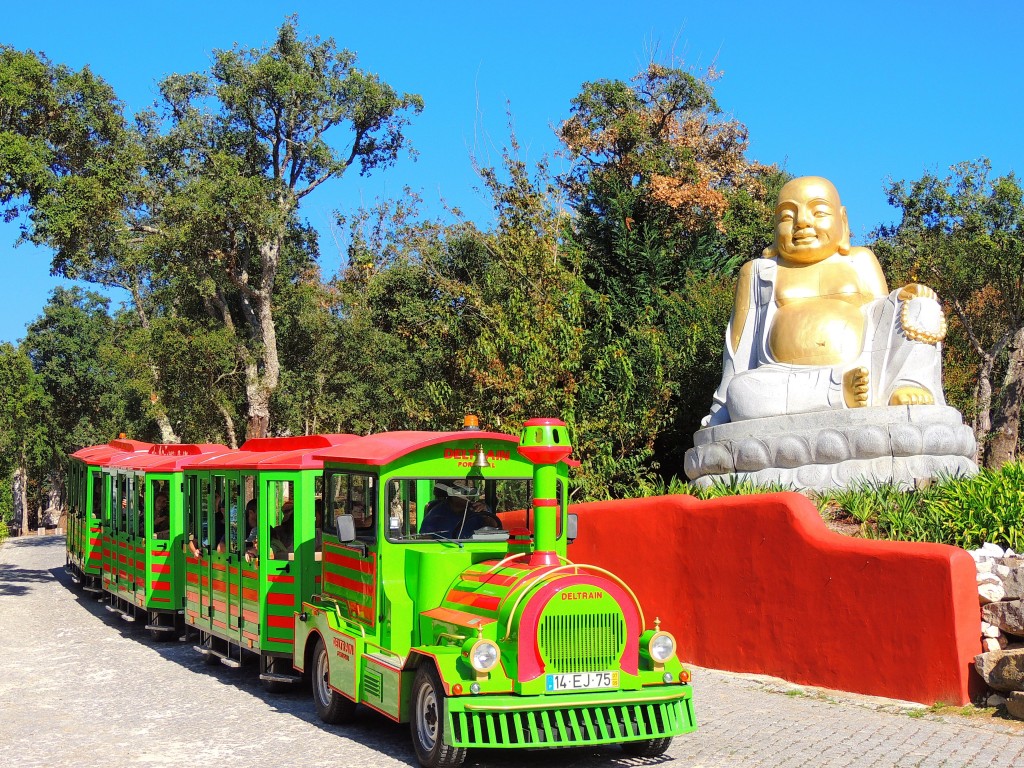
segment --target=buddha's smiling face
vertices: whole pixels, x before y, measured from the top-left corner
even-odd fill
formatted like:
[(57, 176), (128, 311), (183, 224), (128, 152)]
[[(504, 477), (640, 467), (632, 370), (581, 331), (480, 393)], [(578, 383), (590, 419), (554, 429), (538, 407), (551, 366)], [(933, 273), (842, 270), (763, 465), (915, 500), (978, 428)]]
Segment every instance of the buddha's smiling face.
[(841, 206), (837, 191), (828, 180), (818, 177), (802, 177), (788, 182), (781, 190), (775, 212), (775, 245), (777, 253), (788, 260), (801, 263), (814, 263), (825, 259), (839, 251), (841, 244), (848, 240), (848, 233), (845, 209)]

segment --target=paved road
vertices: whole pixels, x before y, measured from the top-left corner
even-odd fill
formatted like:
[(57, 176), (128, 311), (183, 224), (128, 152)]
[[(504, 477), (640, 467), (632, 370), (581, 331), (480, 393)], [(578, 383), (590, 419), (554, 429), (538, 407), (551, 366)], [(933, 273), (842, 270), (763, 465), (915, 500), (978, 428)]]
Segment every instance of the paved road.
[[(333, 768), (415, 765), (407, 729), (366, 711), (352, 727), (324, 726), (318, 721), (308, 694), (271, 696), (260, 689), (254, 668), (207, 667), (189, 645), (153, 643), (145, 632), (105, 611), (100, 604), (73, 589), (64, 571), (63, 538), (50, 536), (10, 540), (0, 548), (0, 766), (205, 766), (213, 763), (242, 767), (329, 766)], [(544, 751), (471, 751), (466, 765), (580, 767), (678, 764), (686, 767), (823, 766), (857, 768), (901, 766), (1007, 766), (1024, 763), (1024, 729), (998, 720), (937, 716), (874, 700), (840, 694), (795, 695), (782, 684), (706, 670), (696, 670), (695, 700), (701, 727), (695, 735), (677, 739), (666, 756), (648, 760), (630, 758), (615, 747)]]

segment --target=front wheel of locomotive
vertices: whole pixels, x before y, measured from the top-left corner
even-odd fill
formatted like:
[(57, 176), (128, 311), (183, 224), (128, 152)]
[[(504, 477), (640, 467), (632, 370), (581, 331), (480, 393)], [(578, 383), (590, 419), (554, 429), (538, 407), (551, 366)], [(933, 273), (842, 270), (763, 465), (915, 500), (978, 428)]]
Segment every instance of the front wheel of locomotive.
[(425, 662), (418, 668), (413, 684), (412, 695), (413, 711), (410, 725), (412, 738), (418, 761), (425, 768), (456, 768), (462, 765), (466, 757), (466, 749), (449, 746), (444, 743), (444, 702), (446, 695), (437, 673), (430, 663)]
[(630, 755), (640, 757), (652, 757), (662, 755), (668, 749), (672, 742), (672, 736), (638, 741), (626, 742), (621, 745), (623, 750)]
[(356, 706), (355, 702), (345, 697), (330, 687), (329, 682), (329, 658), (323, 639), (318, 639), (313, 652), (313, 662), (312, 685), (314, 702), (318, 715), (323, 722), (334, 724), (346, 723), (352, 720)]

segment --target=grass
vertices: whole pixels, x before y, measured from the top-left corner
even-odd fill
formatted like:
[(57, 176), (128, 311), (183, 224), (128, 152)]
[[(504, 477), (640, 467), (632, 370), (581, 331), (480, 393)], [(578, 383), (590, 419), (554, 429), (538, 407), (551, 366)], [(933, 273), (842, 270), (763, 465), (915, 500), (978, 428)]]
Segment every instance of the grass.
[[(857, 524), (860, 535), (868, 538), (945, 543), (972, 550), (987, 541), (1019, 552), (1024, 551), (1024, 463), (1014, 461), (997, 470), (982, 469), (976, 476), (968, 478), (941, 478), (928, 487), (907, 491), (879, 483), (864, 483), (811, 496), (825, 520), (849, 520)], [(690, 493), (702, 499), (786, 490), (779, 485), (759, 486), (733, 479), (729, 482), (717, 482), (708, 488), (693, 488), (673, 478), (667, 485), (659, 489), (663, 493)]]

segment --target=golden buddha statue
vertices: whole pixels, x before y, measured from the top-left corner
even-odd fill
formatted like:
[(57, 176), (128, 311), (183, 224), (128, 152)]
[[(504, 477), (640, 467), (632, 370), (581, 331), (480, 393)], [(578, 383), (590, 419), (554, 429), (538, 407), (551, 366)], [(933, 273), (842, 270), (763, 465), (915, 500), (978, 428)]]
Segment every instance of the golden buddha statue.
[(890, 294), (876, 256), (867, 248), (851, 247), (847, 215), (834, 186), (824, 178), (811, 176), (793, 179), (781, 189), (775, 211), (775, 240), (762, 257), (746, 263), (740, 271), (733, 314), (727, 331), (722, 381), (704, 426), (740, 420), (831, 409), (886, 405), (942, 404), (940, 345), (947, 327), (934, 291), (916, 282)]

